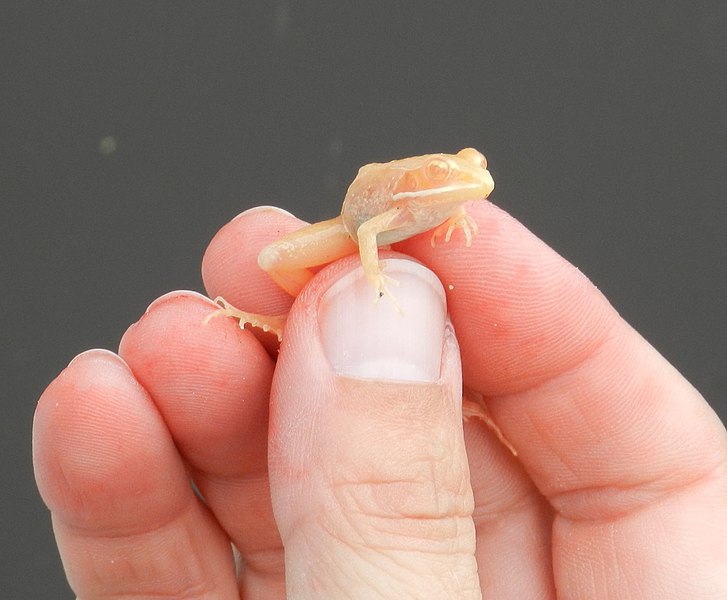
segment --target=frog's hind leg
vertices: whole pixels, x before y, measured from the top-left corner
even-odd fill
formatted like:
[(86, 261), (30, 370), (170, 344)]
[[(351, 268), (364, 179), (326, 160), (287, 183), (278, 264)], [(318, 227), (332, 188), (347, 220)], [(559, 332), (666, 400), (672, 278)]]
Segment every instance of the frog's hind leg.
[(339, 217), (304, 227), (263, 248), (258, 257), (258, 264), (278, 285), (292, 296), (296, 296), (315, 273), (310, 268), (326, 264), (356, 252), (359, 248), (346, 230), (339, 215)]
[(468, 421), (472, 418), (480, 419), (495, 435), (502, 444), (511, 452), (513, 456), (517, 456), (517, 451), (504, 435), (493, 419), (482, 395), (468, 388), (463, 388), (463, 420)]
[(277, 337), (279, 341), (282, 341), (282, 335), (286, 319), (286, 315), (275, 316), (271, 316), (241, 311), (232, 305), (223, 298), (219, 296), (213, 300), (220, 308), (206, 316), (203, 322), (205, 325), (214, 318), (221, 316), (230, 317), (237, 319), (242, 330), (246, 323), (261, 329), (266, 332), (274, 333)]

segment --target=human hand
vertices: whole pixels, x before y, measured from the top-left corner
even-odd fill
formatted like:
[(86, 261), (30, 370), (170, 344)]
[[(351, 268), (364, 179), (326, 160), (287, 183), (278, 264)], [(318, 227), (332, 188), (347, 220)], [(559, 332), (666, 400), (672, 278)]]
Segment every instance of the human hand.
[[(301, 294), (292, 309), (277, 365), (254, 336), (229, 319), (202, 320), (216, 307), (197, 294), (180, 292), (161, 297), (123, 337), (118, 356), (100, 350), (79, 355), (44, 392), (37, 410), (34, 431), (35, 472), (42, 495), (51, 510), (56, 537), (70, 583), (79, 597), (281, 598), (286, 597), (479, 598), (716, 598), (727, 594), (727, 436), (718, 418), (696, 391), (614, 311), (585, 277), (498, 208), (483, 202), (468, 209), (481, 230), (469, 249), (457, 240), (431, 248), (427, 234), (395, 246), (432, 269), (443, 283), (460, 350), (446, 321), (437, 281), (413, 261), (389, 261), (386, 272), (401, 283), (392, 290), (403, 310), (399, 316), (382, 300), (376, 305), (353, 256), (322, 271)], [(292, 301), (255, 267), (258, 249), (300, 223), (275, 211), (250, 211), (224, 227), (209, 246), (202, 269), (207, 290), (251, 311), (272, 314), (286, 311)], [(460, 354), (465, 384), (484, 396), (495, 421), (518, 451), (516, 459), (480, 421), (460, 421)], [(201, 504), (189, 484), (190, 476), (206, 500)], [(340, 373), (355, 373), (377, 379), (350, 378)], [(237, 548), (237, 570), (229, 545)]]

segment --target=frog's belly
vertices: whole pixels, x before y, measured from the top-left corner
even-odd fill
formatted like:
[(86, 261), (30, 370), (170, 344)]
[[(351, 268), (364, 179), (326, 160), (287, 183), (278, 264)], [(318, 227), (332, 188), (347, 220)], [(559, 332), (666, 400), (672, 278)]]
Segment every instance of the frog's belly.
[(447, 205), (434, 206), (430, 209), (422, 209), (418, 208), (415, 213), (409, 212), (411, 219), (411, 223), (396, 228), (389, 231), (385, 231), (378, 234), (377, 239), (377, 245), (386, 245), (395, 243), (409, 238), (424, 232), (431, 230), (445, 222), (452, 215), (452, 208)]
[(422, 232), (432, 228), (441, 223), (436, 223), (430, 227), (422, 228), (415, 225), (409, 226), (394, 230), (381, 232), (377, 236), (377, 244), (379, 246), (392, 244), (412, 237)]

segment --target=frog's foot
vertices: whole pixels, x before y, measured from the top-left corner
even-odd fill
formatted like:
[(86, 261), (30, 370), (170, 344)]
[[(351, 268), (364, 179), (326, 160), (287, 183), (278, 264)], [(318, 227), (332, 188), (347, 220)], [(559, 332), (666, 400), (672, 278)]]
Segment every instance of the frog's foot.
[(232, 305), (223, 298), (218, 295), (213, 301), (222, 308), (214, 312), (207, 315), (202, 323), (206, 325), (212, 319), (220, 316), (231, 317), (238, 320), (240, 328), (244, 329), (245, 324), (249, 324), (254, 327), (259, 328), (266, 332), (274, 333), (277, 337), (279, 341), (282, 341), (282, 334), (285, 323), (285, 316), (271, 316), (241, 311)]
[(386, 296), (392, 304), (398, 313), (402, 313), (400, 306), (395, 297), (389, 289), (388, 285), (395, 286), (399, 285), (399, 281), (386, 275), (379, 270), (375, 273), (367, 276), (376, 291), (375, 302), (376, 304), (382, 297)]
[(511, 452), (513, 456), (517, 456), (517, 452), (511, 443), (506, 438), (498, 426), (494, 422), (482, 396), (471, 390), (464, 390), (463, 397), (463, 420), (466, 422), (473, 418), (480, 419), (495, 435), (502, 444)]
[(444, 234), (444, 241), (449, 242), (455, 229), (462, 229), (465, 236), (467, 247), (471, 246), (473, 236), (477, 234), (478, 228), (476, 221), (463, 210), (451, 217), (434, 230), (431, 240), (432, 247), (436, 246), (436, 238)]

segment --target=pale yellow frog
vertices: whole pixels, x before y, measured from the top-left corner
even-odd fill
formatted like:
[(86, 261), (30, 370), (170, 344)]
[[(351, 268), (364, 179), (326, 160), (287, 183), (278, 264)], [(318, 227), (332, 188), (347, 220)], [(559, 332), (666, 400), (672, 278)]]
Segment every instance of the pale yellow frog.
[[(464, 205), (471, 201), (487, 198), (495, 186), (484, 156), (474, 148), (466, 148), (455, 154), (431, 154), (363, 166), (347, 191), (340, 216), (304, 227), (263, 248), (258, 257), (258, 264), (282, 288), (295, 297), (314, 274), (309, 268), (323, 265), (358, 251), (364, 272), (376, 292), (376, 298), (386, 295), (397, 304), (386, 284), (387, 277), (382, 271), (378, 258), (378, 248), (433, 229), (432, 246), (441, 234), (447, 242), (456, 228), (462, 228), (468, 247), (478, 226), (465, 212)], [(285, 317), (260, 315), (239, 310), (220, 298), (216, 298), (223, 308), (212, 316), (225, 315), (239, 319), (241, 328), (247, 323), (275, 333), (282, 340)]]

